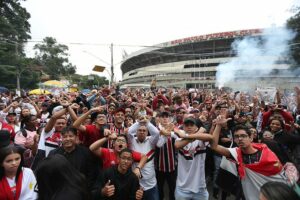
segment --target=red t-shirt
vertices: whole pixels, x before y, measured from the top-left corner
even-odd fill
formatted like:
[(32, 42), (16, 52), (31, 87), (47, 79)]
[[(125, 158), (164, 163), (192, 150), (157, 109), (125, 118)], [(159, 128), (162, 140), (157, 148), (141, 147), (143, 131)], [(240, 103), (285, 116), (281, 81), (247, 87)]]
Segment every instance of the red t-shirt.
[[(103, 163), (103, 169), (106, 169), (119, 163), (118, 158), (117, 160), (117, 155), (115, 153), (113, 149), (103, 148), (101, 148), (101, 156)], [(139, 162), (141, 160), (142, 154), (138, 152), (132, 151), (132, 154), (134, 162)]]
[(83, 144), (84, 145), (88, 147), (93, 143), (98, 140), (104, 137), (103, 132), (103, 130), (102, 129), (98, 129), (97, 130), (96, 125), (92, 124), (94, 125), (88, 125), (84, 126), (86, 127), (86, 131), (87, 132), (83, 133), (84, 137)]
[(15, 133), (14, 128), (10, 125), (4, 122), (0, 122), (0, 130), (5, 130), (9, 131), (10, 135), (11, 141), (14, 141)]

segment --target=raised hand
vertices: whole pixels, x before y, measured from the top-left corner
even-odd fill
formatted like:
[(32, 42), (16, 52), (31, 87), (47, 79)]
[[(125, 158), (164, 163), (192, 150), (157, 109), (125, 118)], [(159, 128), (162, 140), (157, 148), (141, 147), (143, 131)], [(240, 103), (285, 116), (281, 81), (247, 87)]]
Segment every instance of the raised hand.
[(103, 112), (104, 111), (104, 107), (102, 106), (97, 106), (99, 107), (95, 107), (90, 110), (93, 112)]
[(112, 133), (108, 135), (108, 138), (111, 140), (113, 140), (117, 138), (117, 134), (116, 133)]
[(59, 102), (61, 103), (60, 104), (64, 107), (68, 107), (70, 104), (67, 100), (63, 100)]
[(300, 89), (297, 85), (295, 88), (294, 86), (294, 89), (298, 96), (299, 94), (300, 96)]
[(107, 137), (110, 135), (111, 135), (111, 131), (108, 129), (104, 129), (104, 136)]
[(230, 120), (232, 119), (230, 118), (226, 118), (225, 115), (221, 115), (217, 116), (217, 118), (215, 119), (215, 123), (218, 125), (222, 125), (226, 123)]
[(176, 129), (175, 127), (174, 132), (177, 136), (181, 138), (185, 138), (186, 135), (184, 131), (180, 130), (177, 128)]
[(80, 107), (77, 103), (73, 103), (70, 107), (73, 109), (78, 109)]

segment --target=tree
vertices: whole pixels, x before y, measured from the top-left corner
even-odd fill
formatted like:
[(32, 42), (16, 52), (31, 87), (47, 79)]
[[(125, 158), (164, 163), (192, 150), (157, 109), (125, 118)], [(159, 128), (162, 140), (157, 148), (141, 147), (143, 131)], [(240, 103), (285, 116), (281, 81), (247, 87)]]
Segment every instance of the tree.
[[(109, 81), (104, 77), (101, 77), (97, 75), (92, 74), (88, 75), (84, 75), (74, 74), (73, 76), (72, 74), (71, 80), (72, 84), (77, 84), (81, 90), (82, 89), (88, 88), (90, 89), (95, 88), (92, 86), (100, 86), (100, 87), (104, 85), (108, 85)], [(93, 79), (94, 80), (89, 80), (89, 75), (91, 77), (92, 75)]]
[(0, 33), (0, 63), (4, 64), (14, 65), (18, 64), (17, 59), (18, 56), (25, 57), (24, 50), (24, 44), (27, 40), (31, 38), (30, 35), (30, 25), (28, 21), (31, 15), (20, 5), (20, 0), (0, 0), (0, 28), (1, 26)]
[[(25, 76), (21, 76), (21, 83), (24, 83), (25, 85), (30, 82), (30, 87), (35, 85), (32, 80), (29, 80), (30, 74), (24, 70), (28, 67), (28, 61), (25, 57), (24, 48), (24, 43), (30, 38), (30, 25), (28, 21), (30, 17), (30, 15), (25, 8), (20, 5), (21, 0), (1, 0), (0, 3), (0, 66), (1, 70), (0, 79), (0, 85), (10, 88), (16, 88), (16, 77), (18, 71), (23, 71)], [(37, 74), (33, 74), (34, 77)]]
[(296, 32), (296, 36), (293, 41), (293, 42), (291, 43), (296, 44), (291, 46), (292, 52), (293, 57), (297, 64), (300, 64), (300, 7), (299, 7), (294, 10), (296, 10), (296, 14), (289, 19), (288, 19), (287, 23), (287, 27), (295, 31)]
[(61, 76), (65, 76), (68, 77), (76, 72), (76, 66), (75, 66), (70, 63), (69, 62), (68, 58), (69, 54), (67, 53), (68, 49), (68, 46), (62, 44), (58, 44), (55, 38), (49, 37), (47, 37), (43, 39), (43, 43), (34, 45), (34, 49), (36, 50), (36, 59), (38, 60), (39, 64), (44, 66), (44, 67), (43, 71), (50, 76), (51, 79), (60, 79)]

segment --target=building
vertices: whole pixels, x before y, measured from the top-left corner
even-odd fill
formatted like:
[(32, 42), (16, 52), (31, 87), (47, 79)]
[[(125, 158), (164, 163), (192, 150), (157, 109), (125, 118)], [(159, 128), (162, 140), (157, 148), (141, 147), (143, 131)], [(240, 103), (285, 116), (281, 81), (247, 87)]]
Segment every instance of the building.
[[(253, 37), (262, 37), (263, 29), (250, 29), (248, 30), (243, 30), (217, 33), (195, 36), (176, 40), (152, 46), (133, 53), (126, 57), (123, 61), (121, 67), (123, 79), (120, 85), (133, 86), (140, 84), (150, 84), (153, 79), (156, 79), (157, 85), (167, 87), (193, 88), (214, 89), (216, 86), (216, 71), (218, 65), (228, 62), (236, 56), (231, 47), (232, 43), (237, 39), (241, 39), (246, 36)], [(287, 62), (278, 63), (278, 70), (283, 70), (288, 68), (289, 66)], [(257, 81), (253, 81), (253, 87), (257, 86)], [(244, 80), (248, 77), (242, 76), (241, 79)], [(272, 78), (272, 74), (266, 78)]]

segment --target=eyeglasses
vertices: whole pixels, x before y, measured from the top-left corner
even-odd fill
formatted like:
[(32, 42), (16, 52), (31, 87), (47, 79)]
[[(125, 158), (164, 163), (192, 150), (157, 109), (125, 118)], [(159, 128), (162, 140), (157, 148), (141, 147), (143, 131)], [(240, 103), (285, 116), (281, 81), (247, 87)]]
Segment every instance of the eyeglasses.
[(98, 115), (97, 118), (105, 118), (105, 116), (103, 115)]
[(125, 143), (126, 143), (126, 140), (118, 139), (116, 139), (116, 142)]
[(186, 127), (192, 127), (196, 124), (190, 123), (188, 123), (183, 125)]
[(120, 157), (121, 160), (130, 162), (134, 159), (128, 157)]
[(142, 132), (146, 132), (148, 130), (144, 129), (138, 129), (138, 131)]
[(234, 135), (234, 139), (244, 139), (248, 137), (249, 137), (249, 136), (245, 134), (240, 134), (242, 135)]

